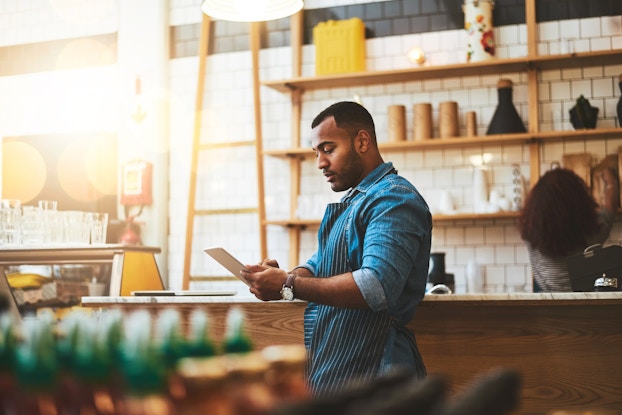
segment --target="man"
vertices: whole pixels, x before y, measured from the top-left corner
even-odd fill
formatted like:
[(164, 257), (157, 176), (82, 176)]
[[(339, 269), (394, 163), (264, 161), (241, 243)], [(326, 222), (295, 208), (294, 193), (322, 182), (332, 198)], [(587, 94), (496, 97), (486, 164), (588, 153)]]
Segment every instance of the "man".
[(275, 260), (265, 260), (262, 264), (246, 266), (249, 271), (243, 274), (250, 284), (250, 291), (260, 300), (300, 299), (308, 302), (304, 318), (304, 341), (309, 354), (308, 383), (314, 396), (326, 396), (340, 391), (356, 382), (368, 381), (397, 367), (408, 367), (417, 375), (423, 377), (426, 371), (411, 330), (406, 328), (425, 292), (431, 245), (432, 220), (427, 204), (412, 184), (398, 174), (391, 163), (384, 163), (377, 146), (373, 119), (365, 108), (355, 102), (338, 102), (325, 109), (312, 121), (312, 145), (317, 157), (317, 164), (335, 192), (349, 190), (339, 203), (328, 205), (318, 233), (318, 250), (308, 261), (289, 272), (279, 269)]

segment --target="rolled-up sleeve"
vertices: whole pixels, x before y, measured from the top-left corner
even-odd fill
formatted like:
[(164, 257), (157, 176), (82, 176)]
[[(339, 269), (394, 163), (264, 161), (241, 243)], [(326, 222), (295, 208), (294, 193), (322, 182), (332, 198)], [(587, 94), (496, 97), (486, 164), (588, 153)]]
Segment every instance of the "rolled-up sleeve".
[[(427, 257), (419, 252), (424, 240), (428, 238), (431, 219), (427, 207), (420, 197), (410, 189), (400, 186), (394, 186), (388, 191), (379, 193), (375, 201), (369, 204), (365, 216), (369, 218), (359, 231), (364, 234), (362, 249), (362, 264), (353, 272), (354, 280), (370, 308), (375, 311), (386, 309), (391, 310), (402, 306), (401, 302), (408, 297), (417, 302), (420, 295), (410, 296), (415, 292), (424, 292), (429, 255)], [(404, 297), (405, 291), (411, 293)]]
[(353, 272), (353, 277), (357, 285), (369, 307), (373, 310), (379, 310), (387, 308), (387, 303), (384, 289), (379, 280), (370, 269), (360, 269)]

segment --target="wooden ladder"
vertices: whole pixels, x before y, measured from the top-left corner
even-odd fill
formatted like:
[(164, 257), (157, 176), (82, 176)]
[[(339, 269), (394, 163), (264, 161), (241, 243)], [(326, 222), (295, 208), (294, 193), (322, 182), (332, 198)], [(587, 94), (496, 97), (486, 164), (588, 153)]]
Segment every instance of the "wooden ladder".
[[(182, 289), (189, 290), (191, 281), (200, 281), (210, 277), (191, 276), (191, 269), (193, 250), (195, 219), (200, 216), (226, 214), (242, 214), (257, 213), (259, 220), (259, 238), (260, 258), (267, 258), (267, 244), (264, 193), (263, 140), (262, 142), (259, 66), (260, 36), (260, 27), (258, 23), (250, 23), (250, 43), (252, 59), (254, 106), (255, 140), (213, 144), (201, 143), (201, 134), (203, 102), (205, 83), (206, 62), (208, 50), (211, 18), (203, 13), (199, 46), (199, 64), (197, 89), (195, 105), (194, 128), (187, 214)], [(218, 209), (196, 209), (197, 172), (199, 168), (199, 153), (218, 148), (241, 146), (255, 146), (258, 202), (256, 208)]]

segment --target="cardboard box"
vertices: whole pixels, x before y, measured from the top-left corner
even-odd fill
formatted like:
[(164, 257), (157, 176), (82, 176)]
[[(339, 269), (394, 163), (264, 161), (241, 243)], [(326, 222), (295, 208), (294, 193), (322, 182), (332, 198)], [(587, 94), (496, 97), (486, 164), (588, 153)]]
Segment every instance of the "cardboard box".
[(365, 58), (365, 26), (361, 19), (357, 18), (352, 18), (345, 20), (337, 21), (331, 20), (317, 24), (313, 30), (313, 37), (316, 50), (316, 75), (336, 74), (363, 71), (366, 69)]

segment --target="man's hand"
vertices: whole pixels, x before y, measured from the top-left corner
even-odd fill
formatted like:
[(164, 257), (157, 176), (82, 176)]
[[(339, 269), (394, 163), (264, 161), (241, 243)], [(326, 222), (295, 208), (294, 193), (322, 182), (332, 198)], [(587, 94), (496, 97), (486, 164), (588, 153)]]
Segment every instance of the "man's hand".
[(261, 261), (259, 265), (262, 265), (272, 267), (279, 268), (279, 266), (278, 262), (274, 259), (267, 258), (262, 261)]
[[(250, 292), (262, 301), (279, 300), (282, 298), (280, 293), (287, 278), (287, 272), (279, 268), (275, 260), (264, 260), (261, 264), (255, 265), (249, 265), (246, 267), (248, 271), (242, 271), (242, 276), (250, 285)], [(268, 265), (263, 263), (267, 261)]]

